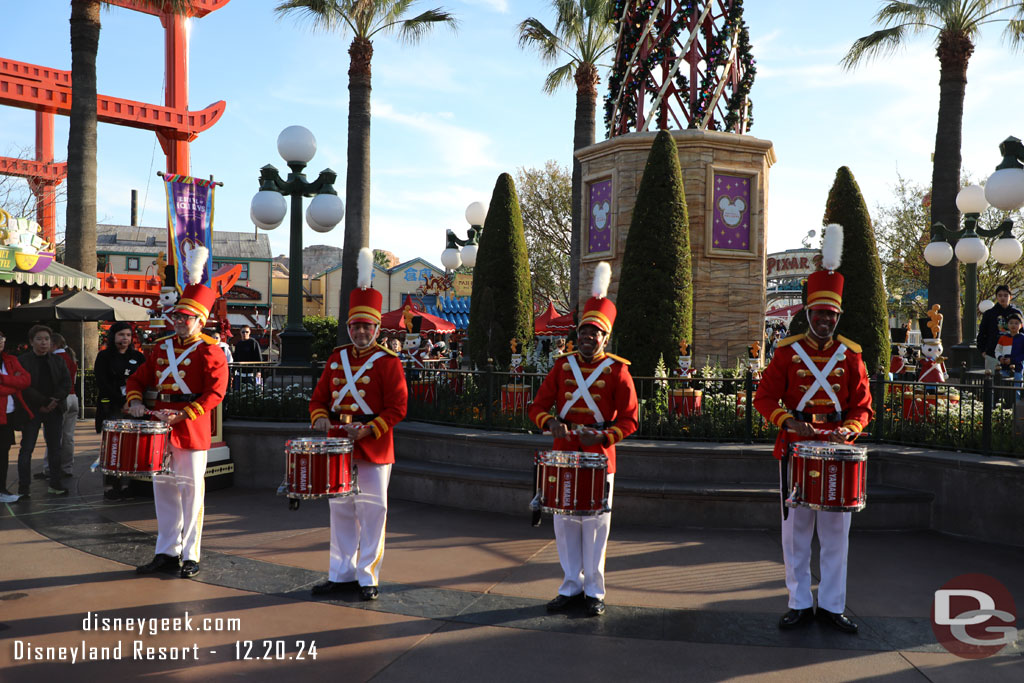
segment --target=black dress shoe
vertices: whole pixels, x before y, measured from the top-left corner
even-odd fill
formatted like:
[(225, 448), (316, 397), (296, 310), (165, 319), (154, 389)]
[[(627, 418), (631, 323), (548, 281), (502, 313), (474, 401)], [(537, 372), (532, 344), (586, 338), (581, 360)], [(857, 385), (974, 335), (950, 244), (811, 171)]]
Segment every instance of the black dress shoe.
[(804, 626), (809, 623), (813, 619), (814, 613), (813, 608), (807, 608), (803, 609), (791, 609), (780, 618), (779, 623), (779, 628), (783, 630), (789, 630)]
[(857, 624), (851, 620), (842, 613), (836, 613), (825, 610), (819, 607), (817, 616), (821, 621), (842, 632), (852, 634), (856, 634), (859, 628)]
[(360, 590), (362, 600), (369, 601), (377, 600), (379, 597), (379, 590), (377, 586), (373, 585), (362, 586)]
[(336, 582), (328, 580), (314, 586), (311, 590), (311, 595), (323, 595), (341, 592), (359, 585), (356, 581), (342, 582)]
[(180, 574), (181, 578), (192, 578), (200, 572), (200, 567), (198, 562), (193, 560), (187, 560), (182, 563)]
[(157, 554), (149, 563), (139, 566), (136, 570), (137, 574), (150, 574), (158, 572), (173, 574), (177, 572), (179, 567), (179, 557), (161, 554)]
[(588, 596), (585, 599), (586, 608), (588, 616), (600, 616), (604, 614), (606, 609), (605, 604), (602, 599)]
[(570, 596), (560, 594), (546, 604), (547, 612), (560, 612), (566, 610), (575, 603), (583, 599), (584, 594), (582, 593)]

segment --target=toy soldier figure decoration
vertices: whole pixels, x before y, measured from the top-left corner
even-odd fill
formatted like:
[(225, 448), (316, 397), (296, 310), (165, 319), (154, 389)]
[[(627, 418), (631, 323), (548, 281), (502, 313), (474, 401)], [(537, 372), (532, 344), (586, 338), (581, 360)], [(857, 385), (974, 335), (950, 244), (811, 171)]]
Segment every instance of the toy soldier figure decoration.
[(371, 249), (364, 248), (359, 251), (357, 286), (351, 291), (347, 323), (351, 344), (337, 347), (330, 356), (309, 404), (312, 429), (326, 432), (333, 425), (343, 424), (348, 437), (353, 440), (353, 454), (357, 464), (359, 494), (330, 499), (330, 552), (328, 580), (315, 586), (312, 595), (325, 595), (358, 586), (362, 600), (376, 600), (379, 595), (379, 574), (384, 550), (388, 484), (395, 457), (392, 429), (406, 416), (408, 394), (402, 365), (396, 353), (375, 342), (380, 331), (382, 294), (371, 287), (373, 258)]
[(602, 615), (605, 610), (604, 570), (607, 541), (609, 535), (615, 466), (615, 444), (637, 430), (638, 403), (633, 381), (628, 369), (629, 361), (603, 351), (616, 316), (616, 307), (606, 296), (611, 276), (611, 266), (603, 262), (597, 265), (591, 299), (587, 299), (578, 329), (578, 351), (558, 356), (528, 409), (529, 418), (540, 428), (553, 434), (555, 450), (602, 454), (607, 456), (608, 510), (599, 514), (584, 516), (556, 514), (553, 522), (559, 556), (565, 577), (556, 597), (547, 604), (548, 612), (564, 611), (574, 604), (583, 603), (590, 617)]
[(139, 574), (176, 571), (181, 559), (180, 576), (188, 579), (199, 573), (199, 568), (207, 458), (212, 436), (211, 415), (224, 398), (228, 383), (227, 359), (214, 338), (200, 333), (217, 298), (217, 292), (199, 283), (206, 257), (202, 255), (196, 261), (198, 267), (187, 273), (191, 283), (186, 286), (169, 317), (174, 326), (174, 335), (157, 340), (142, 366), (126, 379), (126, 409), (133, 417), (140, 418), (147, 413), (142, 398), (147, 387), (155, 387), (158, 393), (155, 405), (158, 416), (171, 426), (171, 472), (153, 475), (153, 493), (158, 525), (156, 555), (152, 561), (137, 568)]
[(939, 312), (939, 304), (934, 304), (927, 314), (928, 317), (919, 319), (922, 337), (921, 358), (918, 367), (918, 381), (929, 384), (944, 383), (948, 376), (944, 365), (943, 348), (941, 340), (941, 333), (943, 317)]
[[(809, 326), (807, 334), (790, 336), (780, 342), (771, 362), (764, 372), (753, 405), (769, 421), (780, 428), (773, 455), (780, 460), (780, 489), (785, 490), (784, 473), (792, 444), (802, 440), (826, 440), (838, 443), (847, 442), (863, 430), (873, 416), (867, 373), (858, 343), (834, 334), (842, 309), (843, 277), (838, 271), (842, 252), (842, 227), (834, 224), (826, 227), (822, 250), (822, 270), (813, 273), (808, 277), (806, 310)], [(842, 632), (855, 633), (859, 627), (845, 615), (848, 537), (852, 513), (783, 506), (782, 541), (790, 610), (779, 620), (779, 629), (791, 629), (803, 626), (814, 617), (814, 600), (811, 590), (811, 543), (816, 524), (821, 550), (817, 617)]]

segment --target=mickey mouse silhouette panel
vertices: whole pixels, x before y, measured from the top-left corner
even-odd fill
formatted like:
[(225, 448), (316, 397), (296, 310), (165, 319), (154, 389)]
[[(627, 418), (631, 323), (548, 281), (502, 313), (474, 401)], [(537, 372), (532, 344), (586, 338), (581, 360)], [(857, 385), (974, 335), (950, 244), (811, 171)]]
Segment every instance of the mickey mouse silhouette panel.
[(759, 228), (760, 213), (756, 207), (755, 200), (758, 196), (759, 173), (746, 170), (710, 165), (708, 169), (706, 227), (705, 251), (708, 256), (739, 258), (756, 258), (757, 237)]
[(584, 198), (585, 204), (583, 213), (586, 227), (586, 238), (582, 252), (584, 260), (615, 257), (614, 212), (614, 175), (605, 175), (584, 179)]

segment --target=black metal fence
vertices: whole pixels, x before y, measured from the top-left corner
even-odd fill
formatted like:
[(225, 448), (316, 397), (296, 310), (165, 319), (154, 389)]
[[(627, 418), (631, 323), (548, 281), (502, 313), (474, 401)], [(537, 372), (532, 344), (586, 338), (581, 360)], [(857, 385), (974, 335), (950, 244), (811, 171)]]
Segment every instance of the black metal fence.
[[(875, 417), (861, 441), (892, 443), (1024, 458), (1024, 446), (1015, 434), (1016, 412), (1020, 390), (1010, 380), (988, 377), (936, 385), (880, 380), (871, 383)], [(657, 439), (745, 442), (771, 442), (777, 430), (751, 408), (758, 381), (749, 372), (736, 376), (681, 378), (634, 377), (640, 406), (638, 438)], [(537, 374), (517, 374), (488, 370), (408, 369), (406, 375), (409, 394), (408, 419), (440, 424), (514, 431), (539, 431), (528, 418), (526, 409), (544, 377)], [(269, 364), (232, 364), (230, 389), (225, 400), (225, 417), (275, 421), (308, 421), (308, 403), (322, 368), (312, 367), (306, 371), (284, 370)]]

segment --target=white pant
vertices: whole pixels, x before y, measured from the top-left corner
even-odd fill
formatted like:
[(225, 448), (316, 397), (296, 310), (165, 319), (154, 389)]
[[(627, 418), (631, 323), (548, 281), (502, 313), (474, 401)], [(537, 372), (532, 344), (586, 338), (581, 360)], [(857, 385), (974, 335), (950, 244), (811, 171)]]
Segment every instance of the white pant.
[(378, 586), (380, 568), (384, 551), (387, 510), (387, 490), (392, 464), (375, 464), (361, 460), (357, 462), (359, 494), (351, 496), (330, 498), (330, 549), (329, 580), (336, 582), (358, 581), (361, 586)]
[[(610, 531), (611, 511), (597, 515), (581, 516), (556, 514), (552, 517), (560, 563), (564, 573), (564, 579), (558, 591), (561, 595), (573, 596), (582, 592), (591, 597), (603, 599), (605, 595), (604, 571), (607, 543)], [(607, 479), (609, 485), (608, 506), (611, 507), (614, 484), (614, 474), (608, 474)]]
[(820, 580), (818, 590), (818, 607), (832, 612), (841, 613), (845, 611), (848, 546), (848, 537), (851, 521), (851, 512), (818, 511), (805, 507), (789, 508), (788, 518), (782, 520), (782, 542), (785, 566), (786, 585), (789, 593), (789, 609), (806, 609), (815, 605), (811, 590), (811, 545), (816, 523), (820, 549)]
[(156, 553), (175, 556), (181, 555), (182, 560), (199, 561), (203, 518), (203, 506), (205, 487), (205, 475), (208, 450), (191, 450), (172, 446), (171, 474), (158, 474), (153, 476), (154, 501), (158, 525)]

